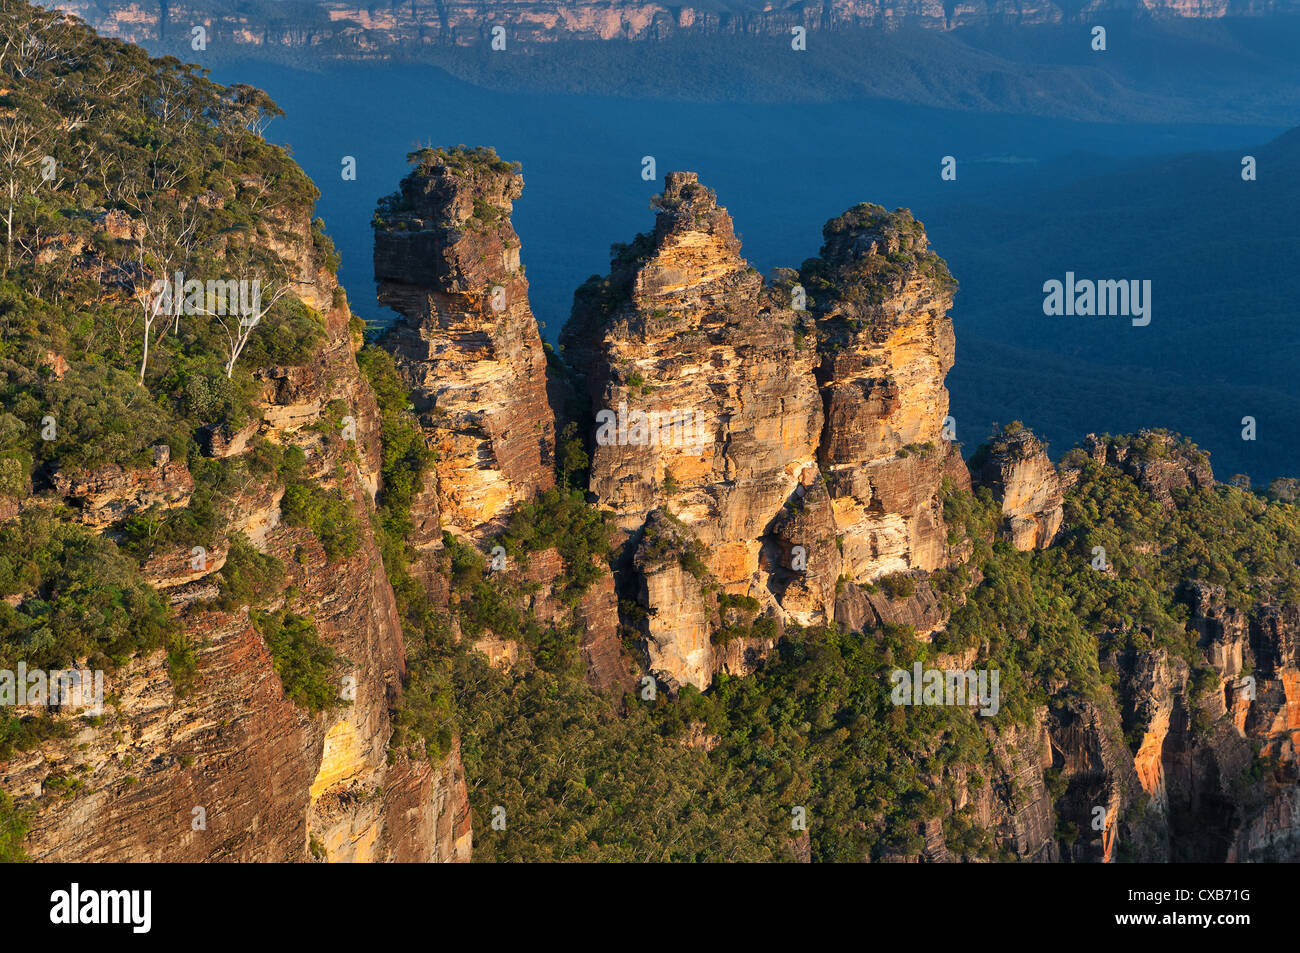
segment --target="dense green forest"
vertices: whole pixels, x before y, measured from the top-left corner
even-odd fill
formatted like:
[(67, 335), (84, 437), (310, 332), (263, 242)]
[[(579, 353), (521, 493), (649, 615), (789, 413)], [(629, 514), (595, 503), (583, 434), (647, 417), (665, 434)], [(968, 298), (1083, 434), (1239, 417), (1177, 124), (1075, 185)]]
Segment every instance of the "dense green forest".
[[(775, 654), (753, 678), (720, 677), (710, 692), (648, 702), (628, 694), (617, 717), (571, 673), (538, 669), (513, 680), (470, 657), (454, 663), (452, 679), (461, 702), (460, 729), (476, 819), (487, 819), (494, 804), (526, 820), (502, 833), (476, 826), (478, 859), (790, 859), (792, 807), (805, 808), (813, 860), (857, 860), (918, 851), (922, 821), (943, 817), (948, 850), (970, 859), (1003, 857), (1001, 845), (952, 807), (954, 777), (987, 772), (996, 733), (1031, 719), (1034, 705), (1063, 706), (1113, 686), (1117, 673), (1101, 664), (1110, 649), (1160, 644), (1198, 666), (1202, 664), (1179, 591), (1184, 579), (1203, 578), (1224, 584), (1243, 606), (1262, 598), (1295, 599), (1299, 580), (1300, 518), (1293, 504), (1266, 500), (1230, 486), (1181, 493), (1175, 509), (1166, 513), (1127, 476), (1090, 464), (1069, 497), (1066, 535), (1051, 551), (1023, 553), (994, 538), (995, 509), (989, 498), (950, 492), (946, 509), (956, 534), (969, 531), (978, 544), (970, 565), (950, 572), (984, 576), (931, 647), (900, 626), (856, 633), (828, 630), (788, 631)], [(963, 646), (979, 646), (980, 662), (1001, 672), (1002, 710), (989, 720), (961, 708), (891, 705), (888, 673)], [(1092, 546), (1106, 544), (1116, 572), (1100, 574), (1090, 566)], [(712, 751), (681, 745), (700, 737), (711, 738)], [(672, 825), (671, 844), (652, 836), (664, 824)]]
[[(1248, 611), (1263, 602), (1300, 602), (1300, 518), (1285, 480), (1264, 495), (1228, 485), (1176, 492), (1174, 507), (1164, 508), (1128, 474), (1073, 453), (1066, 462), (1079, 476), (1067, 497), (1064, 535), (1047, 551), (1018, 552), (999, 537), (1000, 510), (985, 489), (974, 493), (947, 487), (945, 515), (953, 545), (970, 538), (975, 548), (967, 563), (933, 576), (952, 618), (928, 646), (904, 625), (862, 631), (788, 628), (775, 653), (752, 678), (719, 677), (710, 691), (606, 699), (587, 687), (575, 662), (577, 632), (571, 628), (548, 632), (512, 606), (513, 594), (488, 581), (482, 556), (448, 541), (453, 607), (462, 630), (508, 632), (538, 651), (507, 675), (452, 640), (448, 623), (389, 559), (390, 573), (405, 602), (408, 639), (420, 632), (404, 718), (439, 754), (458, 733), (474, 806), (476, 860), (769, 860), (795, 857), (792, 808), (807, 813), (810, 856), (817, 861), (875, 859), (918, 852), (923, 822), (941, 817), (948, 850), (966, 859), (1006, 859), (1005, 847), (954, 805), (957, 782), (984, 784), (999, 733), (1031, 723), (1036, 708), (1098, 698), (1117, 682), (1116, 651), (1164, 647), (1199, 671), (1204, 664), (1183, 596), (1185, 582), (1199, 580), (1225, 586), (1230, 604)], [(893, 705), (889, 695), (889, 672), (973, 646), (980, 662), (1000, 672), (1001, 710), (988, 720), (960, 707)], [(569, 581), (577, 587), (608, 538), (580, 496), (556, 490), (538, 507), (522, 510), (500, 540), (513, 552), (541, 549), (567, 537), (586, 540), (565, 552)], [(383, 352), (365, 352), (377, 392), (389, 394), (386, 430), (402, 427), (404, 398)], [(1110, 437), (1138, 459), (1171, 453), (1160, 439)], [(1105, 546), (1113, 571), (1093, 569), (1094, 546)], [(497, 832), (488, 823), (499, 805), (514, 822)], [(1171, 452), (1202, 462), (1200, 451), (1184, 441)], [(419, 485), (418, 474), (397, 479), (397, 485)], [(402, 526), (400, 511), (384, 522)]]
[[(1213, 447), (1215, 468), (1223, 479), (1243, 472), (1262, 485), (1296, 472), (1300, 425), (1292, 379), (1300, 359), (1300, 347), (1291, 331), (1300, 289), (1300, 251), (1287, 210), (1300, 207), (1300, 130), (1247, 150), (1117, 162), (1115, 171), (1076, 180), (1064, 160), (1026, 175), (1023, 188), (965, 197), (925, 216), (930, 235), (956, 274), (980, 276), (963, 284), (957, 308), (958, 361), (948, 380), (957, 414), (979, 432), (992, 421), (1022, 416), (1058, 448), (1067, 449), (1089, 429), (1123, 433), (1157, 425), (1185, 433), (1204, 447)], [(1151, 325), (1135, 328), (1126, 317), (1047, 317), (1042, 313), (1043, 281), (1063, 278), (1068, 270), (1082, 278), (1147, 279), (1153, 284)], [(1257, 179), (1243, 180), (1243, 157), (1247, 151), (1256, 163)]]

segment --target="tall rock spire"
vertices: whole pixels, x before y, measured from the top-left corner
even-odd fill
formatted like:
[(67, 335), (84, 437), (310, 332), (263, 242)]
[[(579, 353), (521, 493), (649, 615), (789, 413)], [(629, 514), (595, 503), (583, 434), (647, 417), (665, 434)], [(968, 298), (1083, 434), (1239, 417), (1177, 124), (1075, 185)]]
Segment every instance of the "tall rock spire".
[(589, 488), (636, 547), (624, 567), (626, 593), (641, 603), (634, 622), (644, 632), (647, 665), (668, 683), (707, 685), (716, 671), (746, 672), (784, 626), (833, 624), (841, 583), (868, 583), (885, 574), (948, 565), (940, 489), (945, 474), (966, 471), (943, 431), (949, 404), (943, 378), (953, 362), (952, 281), (910, 213), (860, 205), (826, 225), (822, 258), (807, 261), (802, 274), (780, 269), (769, 284), (743, 259), (730, 216), (694, 173), (668, 173), (653, 230), (613, 249), (610, 275), (591, 278), (575, 296), (574, 313), (561, 338), (568, 361), (585, 378), (596, 427)]
[(402, 181), (399, 191), (381, 202), (376, 214), (374, 266), (380, 301), (402, 315), (381, 342), (392, 352), (436, 456), (436, 487), (425, 493), (424, 510), (435, 501), (442, 526), (477, 538), (501, 522), (517, 504), (554, 486), (555, 422), (547, 396), (546, 357), (528, 299), (528, 286), (520, 260), (520, 241), (508, 217), (524, 185), (517, 165), (500, 160), (491, 149), (424, 150), (411, 156), (417, 167)]
[(955, 338), (949, 314), (955, 286), (942, 259), (930, 250), (924, 229), (905, 208), (889, 212), (877, 205), (861, 204), (826, 224), (821, 257), (805, 262), (800, 275), (817, 321), (820, 358), (816, 373), (827, 415), (818, 457), (829, 487), (842, 544), (843, 571), (856, 582), (868, 582), (888, 573), (916, 569), (931, 570), (947, 564), (940, 487), (950, 462), (951, 443), (943, 438), (949, 400), (944, 378), (954, 363)]

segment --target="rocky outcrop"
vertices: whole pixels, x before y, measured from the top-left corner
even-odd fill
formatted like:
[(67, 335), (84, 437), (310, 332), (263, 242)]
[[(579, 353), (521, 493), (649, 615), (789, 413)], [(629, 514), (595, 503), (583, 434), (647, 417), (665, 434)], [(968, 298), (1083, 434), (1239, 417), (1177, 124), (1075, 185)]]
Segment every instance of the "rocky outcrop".
[(768, 573), (768, 587), (776, 597), (789, 620), (803, 626), (831, 624), (835, 619), (837, 586), (841, 573), (841, 561), (837, 543), (835, 519), (830, 497), (822, 480), (814, 480), (809, 486), (798, 485), (786, 506), (774, 519), (766, 540), (763, 563)]
[(76, 507), (81, 520), (93, 528), (102, 529), (135, 513), (153, 506), (165, 509), (185, 507), (194, 491), (194, 482), (184, 462), (171, 462), (170, 448), (164, 445), (152, 448), (153, 466), (134, 468), (109, 465), (97, 469), (55, 473), (51, 481), (56, 491)]
[(1063, 485), (1054, 465), (1047, 455), (1045, 446), (1029, 430), (1008, 428), (980, 449), (972, 463), (976, 469), (979, 484), (988, 488), (1002, 509), (1004, 535), (1018, 550), (1043, 549), (1051, 544), (1063, 521)]
[(1052, 764), (1054, 757), (1046, 712), (1039, 711), (1030, 725), (1014, 727), (992, 739), (992, 766), (995, 773), (982, 784), (973, 784), (969, 776), (963, 776), (962, 793), (954, 807), (959, 810), (968, 806), (981, 827), (995, 831), (1007, 842), (1014, 857), (1031, 861), (1054, 861), (1059, 859), (1059, 848), (1055, 838), (1055, 812), (1051, 794), (1047, 787), (1045, 772)]
[[(73, 711), (54, 715), (70, 732), (0, 765), (0, 785), (33, 814), (25, 848), (32, 859), (66, 861), (144, 861), (465, 860), (470, 848), (468, 801), (457, 749), (435, 764), (389, 750), (392, 705), (401, 692), (406, 657), (397, 607), (369, 523), (379, 469), (378, 416), (373, 396), (357, 368), (350, 313), (333, 277), (314, 253), (306, 209), (285, 217), (276, 250), (299, 281), (303, 303), (321, 311), (326, 340), (303, 366), (272, 368), (261, 375), (261, 417), (246, 435), (207, 444), (213, 455), (237, 455), (253, 433), (302, 450), (302, 478), (342, 494), (357, 523), (357, 548), (350, 556), (330, 560), (312, 532), (283, 524), (277, 511), (284, 489), (271, 480), (234, 496), (228, 522), (285, 567), (285, 587), (266, 607), (284, 607), (311, 620), (321, 640), (338, 655), (356, 693), (343, 704), (313, 714), (287, 698), (266, 642), (246, 607), (225, 612), (211, 602), (227, 552), (216, 544), (197, 567), (185, 554), (163, 554), (144, 567), (147, 575), (169, 595), (197, 659), (194, 685), (178, 696), (161, 650), (108, 673), (106, 691), (115, 699), (97, 722), (82, 721)], [(82, 517), (94, 527), (149, 505), (182, 505), (194, 483), (162, 448), (156, 448), (152, 470), (116, 472), (95, 478), (55, 480), (55, 488), (80, 505)], [(334, 410), (352, 417), (352, 431), (335, 434)]]
[(639, 582), (638, 598), (645, 611), (642, 623), (649, 670), (671, 688), (686, 684), (705, 687), (712, 681), (714, 658), (710, 638), (710, 614), (703, 583), (703, 572), (696, 550), (698, 544), (690, 530), (660, 510), (654, 510), (648, 520), (634, 562)]
[(1105, 438), (1089, 433), (1080, 444), (1083, 451), (1097, 463), (1115, 466), (1135, 479), (1141, 487), (1166, 507), (1174, 506), (1173, 491), (1184, 489), (1194, 489), (1213, 486), (1215, 481), (1207, 456), (1184, 438), (1162, 430), (1142, 430), (1135, 436), (1120, 438)]
[(835, 621), (854, 631), (888, 625), (910, 627), (917, 638), (925, 640), (943, 627), (948, 618), (944, 605), (923, 573), (890, 576), (879, 584), (864, 586), (853, 583), (839, 584), (835, 607)]
[(447, 152), (427, 150), (417, 156), (417, 168), (402, 181), (399, 192), (382, 202), (376, 226), (374, 263), (380, 301), (402, 315), (381, 342), (392, 353), (435, 455), (436, 503), (441, 528), (479, 538), (501, 524), (516, 504), (554, 485), (555, 424), (547, 393), (546, 357), (528, 301), (528, 287), (520, 260), (520, 243), (508, 216), (524, 185), (518, 171), (489, 151), (459, 149)]
[(915, 569), (930, 570), (946, 565), (946, 543), (939, 492), (949, 464), (951, 429), (945, 430), (949, 399), (943, 379), (954, 362), (954, 337), (949, 312), (954, 285), (941, 259), (929, 250), (924, 230), (905, 209), (890, 213), (879, 206), (860, 205), (825, 225), (821, 257), (805, 263), (799, 278), (816, 320), (819, 359), (816, 374), (826, 416), (817, 458), (827, 482), (841, 539), (844, 573), (854, 581), (868, 582), (888, 573)]
[(668, 173), (654, 232), (618, 249), (610, 278), (583, 287), (576, 299), (575, 314), (560, 338), (566, 354), (585, 378), (597, 424), (590, 485), (600, 505), (613, 511), (622, 530), (633, 533), (655, 507), (666, 507), (695, 529), (710, 551), (709, 568), (725, 585), (745, 585), (757, 567), (758, 540), (773, 516), (812, 467), (822, 417), (811, 377), (813, 349), (796, 345), (795, 313), (766, 298), (761, 277), (740, 256), (730, 217), (692, 173)]
[(624, 649), (619, 628), (618, 602), (612, 575), (605, 571), (583, 596), (576, 608), (576, 618), (582, 628), (579, 646), (588, 683), (599, 689), (631, 689), (636, 683), (636, 666), (628, 657)]
[[(827, 224), (822, 257), (806, 264), (802, 274), (780, 269), (767, 284), (743, 259), (730, 216), (692, 172), (667, 174), (653, 231), (615, 248), (610, 274), (580, 288), (560, 342), (591, 403), (594, 432), (590, 485), (596, 504), (611, 511), (626, 538), (635, 537), (655, 510), (673, 518), (699, 543), (702, 572), (725, 594), (755, 601), (760, 615), (782, 626), (831, 624), (840, 606), (858, 623), (895, 614), (866, 610), (864, 600), (841, 599), (845, 585), (870, 582), (888, 573), (933, 570), (950, 562), (939, 494), (944, 481), (966, 470), (944, 424), (949, 404), (943, 377), (952, 364), (951, 280), (911, 214), (862, 205)], [(709, 612), (677, 567), (646, 577), (642, 540), (627, 588), (643, 601), (652, 662), (678, 682), (704, 687), (721, 667), (748, 666), (729, 639), (724, 653), (706, 639)], [(930, 605), (905, 614), (932, 632), (943, 620)], [(661, 623), (670, 605), (681, 624)]]

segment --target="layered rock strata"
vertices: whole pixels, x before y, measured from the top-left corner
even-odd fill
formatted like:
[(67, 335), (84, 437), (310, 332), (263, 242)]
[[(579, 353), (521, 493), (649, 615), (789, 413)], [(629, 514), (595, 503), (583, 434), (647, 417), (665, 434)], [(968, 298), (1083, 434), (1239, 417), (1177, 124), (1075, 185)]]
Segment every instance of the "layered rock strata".
[[(1001, 26), (1087, 22), (1088, 9), (1042, 0), (1012, 3), (1006, 0), (946, 6), (917, 0), (883, 3), (872, 0), (842, 0), (816, 5), (799, 2), (732, 9), (668, 5), (640, 0), (622, 3), (580, 0), (516, 0), (493, 7), (489, 18), (479, 4), (449, 1), (360, 5), (348, 0), (326, 0), (300, 9), (288, 20), (268, 0), (231, 10), (220, 4), (171, 0), (162, 5), (134, 0), (65, 0), (57, 5), (84, 18), (98, 30), (139, 44), (187, 35), (191, 25), (203, 24), (223, 43), (260, 48), (304, 49), (335, 56), (373, 56), (432, 47), (488, 45), (493, 25), (507, 29), (508, 43), (533, 44), (572, 40), (662, 40), (681, 35), (789, 36), (791, 28), (798, 25), (812, 32), (853, 27), (892, 30), (905, 24), (931, 30), (949, 30), (966, 26)], [(1212, 18), (1261, 15), (1280, 5), (1243, 0), (1190, 4), (1174, 0), (1151, 0), (1118, 10), (1166, 18)]]
[(438, 514), (422, 535), (432, 542), (441, 528), (478, 539), (501, 525), (516, 505), (554, 486), (555, 421), (547, 395), (546, 357), (528, 301), (528, 286), (520, 259), (520, 242), (508, 217), (523, 188), (521, 175), (489, 151), (456, 150), (446, 153), (428, 150), (419, 154), (416, 169), (402, 181), (398, 193), (381, 202), (375, 233), (374, 263), (380, 301), (401, 315), (381, 343), (391, 351), (436, 457), (434, 487), (418, 512)]
[[(965, 469), (944, 431), (949, 399), (942, 379), (952, 364), (951, 279), (909, 213), (862, 205), (828, 224), (821, 258), (808, 261), (802, 274), (780, 270), (768, 284), (743, 259), (730, 216), (692, 172), (667, 174), (653, 231), (615, 248), (609, 276), (593, 278), (576, 294), (573, 317), (560, 336), (565, 355), (586, 388), (594, 426), (590, 489), (598, 505), (611, 511), (636, 552), (627, 591), (641, 601), (649, 667), (670, 682), (706, 686), (716, 671), (748, 668), (775, 626), (833, 624), (844, 585), (867, 584), (888, 573), (936, 569), (949, 561), (939, 499), (944, 477)], [(749, 635), (717, 642), (718, 627), (737, 635), (724, 618), (726, 598), (699, 594), (712, 590), (757, 604)], [(697, 580), (645, 552), (664, 547), (660, 511), (675, 523), (671, 535), (680, 559), (697, 560)]]
[(930, 250), (923, 228), (904, 210), (889, 212), (877, 205), (860, 205), (825, 225), (821, 256), (804, 264), (800, 276), (817, 321), (819, 362), (815, 373), (826, 412), (818, 459), (827, 482), (842, 543), (844, 572), (855, 581), (871, 581), (890, 572), (939, 569), (947, 560), (940, 491), (948, 469), (955, 427), (948, 417), (948, 394), (943, 381), (954, 360), (955, 343), (949, 311), (955, 286), (942, 260)]
[(971, 463), (976, 467), (979, 484), (988, 488), (1000, 505), (1004, 520), (1004, 535), (1018, 550), (1043, 549), (1050, 545), (1061, 526), (1063, 518), (1063, 483), (1044, 446), (1030, 431), (1021, 429), (998, 434)]
[[(54, 715), (71, 733), (0, 764), (0, 785), (33, 814), (25, 848), (32, 859), (62, 861), (141, 861), (468, 860), (471, 838), (467, 792), (456, 748), (434, 764), (389, 750), (391, 706), (401, 692), (406, 657), (397, 606), (370, 528), (370, 511), (380, 469), (377, 405), (355, 362), (356, 340), (346, 300), (313, 250), (307, 211), (285, 216), (277, 252), (298, 282), (299, 298), (322, 315), (326, 339), (304, 366), (271, 368), (261, 374), (260, 417), (238, 441), (208, 442), (214, 456), (240, 456), (253, 435), (301, 449), (305, 462), (301, 478), (342, 494), (357, 521), (358, 545), (352, 556), (330, 560), (311, 531), (282, 524), (279, 507), (285, 488), (274, 481), (250, 486), (230, 503), (228, 526), (283, 563), (286, 588), (267, 608), (287, 608), (311, 620), (321, 640), (342, 658), (356, 689), (350, 703), (312, 714), (286, 697), (267, 645), (246, 608), (225, 612), (210, 603), (227, 553), (216, 544), (202, 568), (194, 569), (188, 552), (161, 555), (145, 567), (148, 578), (165, 588), (198, 659), (194, 687), (181, 698), (174, 689), (163, 650), (106, 674), (106, 692), (114, 698), (98, 722), (83, 721), (75, 710)], [(181, 505), (169, 488), (193, 489), (183, 468), (168, 459), (163, 447), (144, 476), (115, 472), (54, 483), (80, 506), (76, 512), (92, 527), (149, 505)], [(334, 433), (330, 408), (344, 405), (354, 419), (355, 440)]]

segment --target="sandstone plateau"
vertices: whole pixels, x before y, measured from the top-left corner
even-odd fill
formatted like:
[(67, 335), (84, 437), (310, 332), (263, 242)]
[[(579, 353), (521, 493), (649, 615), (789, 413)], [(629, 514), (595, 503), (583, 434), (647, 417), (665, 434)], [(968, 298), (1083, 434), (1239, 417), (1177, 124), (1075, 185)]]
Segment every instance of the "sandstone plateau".
[[(150, 0), (64, 0), (57, 6), (83, 18), (98, 30), (136, 43), (187, 35), (194, 24), (206, 24), (215, 40), (249, 47), (317, 50), (348, 57), (381, 55), (424, 47), (488, 45), (494, 25), (506, 28), (510, 43), (537, 44), (569, 39), (658, 41), (681, 35), (788, 35), (794, 25), (816, 32), (855, 27), (884, 30), (913, 26), (939, 31), (969, 27), (1090, 22), (1094, 9), (1049, 2), (1012, 3), (1007, 0), (946, 5), (918, 0), (838, 0), (825, 4), (798, 2), (727, 8), (664, 5), (656, 2), (600, 0), (510, 0), (486, 10), (481, 4), (458, 2), (396, 2), (362, 5), (341, 0), (319, 0), (287, 17), (270, 2), (242, 4), (236, 10), (199, 0), (161, 4)], [(1259, 3), (1237, 0), (1191, 3), (1183, 0), (1152, 2), (1116, 2), (1104, 6), (1109, 11), (1172, 19), (1217, 19), (1229, 16), (1257, 16), (1268, 11), (1295, 9), (1285, 2)]]

